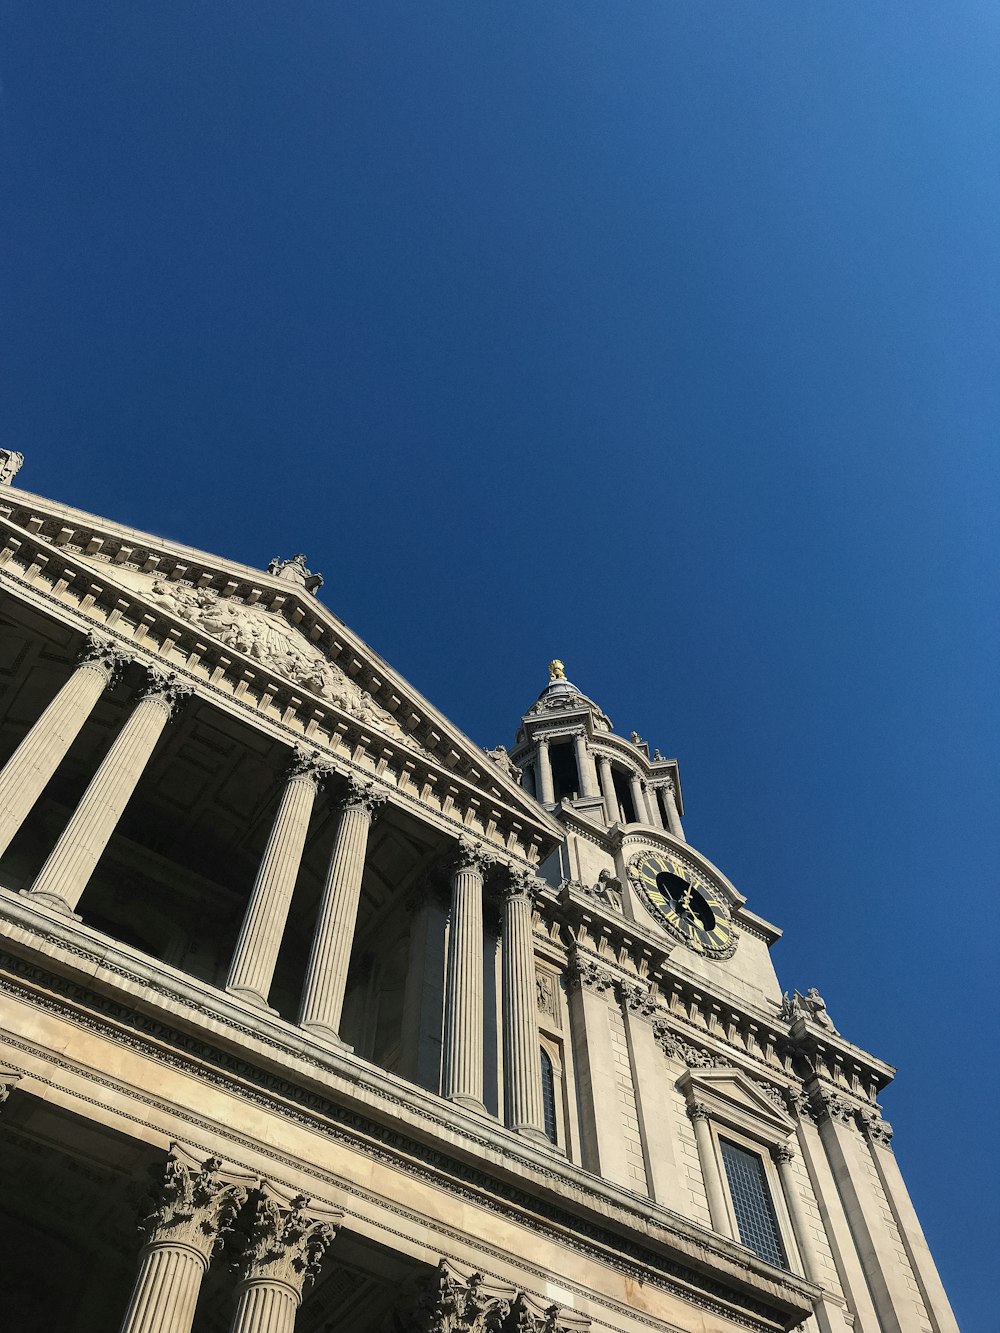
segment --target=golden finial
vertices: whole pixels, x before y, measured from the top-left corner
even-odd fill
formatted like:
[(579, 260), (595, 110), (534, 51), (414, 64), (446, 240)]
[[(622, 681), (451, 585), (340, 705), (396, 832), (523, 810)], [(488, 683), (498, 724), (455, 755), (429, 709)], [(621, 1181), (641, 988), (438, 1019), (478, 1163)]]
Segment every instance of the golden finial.
[(563, 661), (556, 659), (550, 662), (548, 667), (550, 682), (566, 679)]

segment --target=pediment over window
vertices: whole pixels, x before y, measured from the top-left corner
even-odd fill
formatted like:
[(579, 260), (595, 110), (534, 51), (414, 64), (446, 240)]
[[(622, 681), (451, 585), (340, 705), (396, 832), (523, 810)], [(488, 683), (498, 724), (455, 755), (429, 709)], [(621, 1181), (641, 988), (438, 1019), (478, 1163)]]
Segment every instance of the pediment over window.
[(686, 1071), (677, 1082), (690, 1106), (704, 1104), (713, 1122), (735, 1128), (750, 1136), (769, 1143), (784, 1142), (794, 1131), (794, 1122), (743, 1072), (733, 1067), (721, 1067), (711, 1069)]

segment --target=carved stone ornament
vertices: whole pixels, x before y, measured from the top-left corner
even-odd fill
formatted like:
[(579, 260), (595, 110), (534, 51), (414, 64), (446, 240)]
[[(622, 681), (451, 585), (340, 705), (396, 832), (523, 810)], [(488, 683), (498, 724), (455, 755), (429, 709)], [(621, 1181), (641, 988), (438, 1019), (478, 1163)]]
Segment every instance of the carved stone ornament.
[(458, 841), (451, 858), (452, 870), (474, 870), (482, 874), (492, 867), (494, 860), (484, 845), (470, 838), (462, 837)]
[(832, 1120), (836, 1120), (844, 1124), (853, 1124), (856, 1117), (856, 1107), (845, 1099), (832, 1092), (821, 1092), (817, 1100), (818, 1112)]
[(197, 1161), (176, 1144), (172, 1143), (159, 1185), (150, 1201), (151, 1210), (139, 1224), (148, 1244), (163, 1243), (187, 1244), (198, 1250), (207, 1262), (223, 1245), (226, 1234), (232, 1230), (234, 1219), (249, 1194), (245, 1187), (220, 1174), (222, 1164), (219, 1158), (209, 1157), (199, 1166)]
[(77, 659), (78, 665), (93, 665), (100, 668), (107, 674), (109, 685), (113, 685), (121, 673), (132, 659), (117, 646), (95, 633), (88, 633), (85, 644)]
[(762, 1094), (782, 1113), (787, 1113), (787, 1098), (784, 1090), (771, 1083), (756, 1079), (751, 1080)]
[(893, 1130), (889, 1122), (883, 1120), (878, 1111), (861, 1109), (858, 1113), (858, 1122), (866, 1135), (873, 1143), (883, 1147), (890, 1147), (893, 1136)]
[(710, 1108), (704, 1102), (694, 1102), (687, 1105), (686, 1112), (688, 1116), (692, 1121), (699, 1120), (709, 1120), (711, 1116)]
[(809, 987), (804, 995), (796, 990), (791, 995), (783, 993), (779, 1014), (782, 1020), (791, 1023), (802, 1017), (834, 1034), (838, 1032), (827, 1011), (825, 1002), (815, 987)]
[(381, 733), (406, 742), (412, 748), (426, 754), (425, 748), (405, 732), (389, 711), (381, 707), (340, 668), (279, 613), (236, 600), (210, 588), (197, 588), (179, 581), (171, 581), (120, 565), (114, 575), (158, 607), (257, 662), (271, 672), (327, 700), (361, 722), (378, 729)]
[(17, 1084), (23, 1076), (21, 1071), (9, 1066), (0, 1064), (0, 1107), (5, 1103)]
[(175, 673), (164, 673), (153, 667), (147, 667), (147, 683), (140, 699), (150, 699), (163, 704), (172, 715), (181, 704), (192, 692), (192, 688)]
[(485, 749), (486, 754), (501, 771), (513, 782), (519, 785), (521, 780), (521, 771), (511, 758), (505, 746), (499, 745), (490, 749)]
[(689, 1068), (699, 1068), (703, 1069), (720, 1067), (728, 1063), (724, 1057), (716, 1055), (708, 1051), (694, 1046), (682, 1038), (662, 1019), (654, 1019), (654, 1037), (666, 1056), (680, 1059)]
[(638, 981), (633, 982), (623, 981), (618, 983), (618, 994), (623, 1004), (631, 1011), (642, 1017), (651, 1018), (657, 1011), (658, 1006), (652, 996), (651, 989), (648, 984)]
[(288, 779), (299, 778), (308, 779), (317, 789), (335, 770), (318, 753), (303, 746), (296, 745), (293, 750), (293, 755), (288, 767), (287, 774)]
[(539, 1016), (550, 1017), (555, 1027), (561, 1027), (558, 997), (558, 980), (552, 973), (541, 970), (536, 970), (536, 1005)]
[(489, 1282), (478, 1272), (464, 1278), (452, 1271), (443, 1259), (427, 1282), (411, 1313), (397, 1320), (398, 1326), (407, 1333), (585, 1333), (590, 1327), (590, 1319), (553, 1304), (546, 1305), (513, 1288)]
[(567, 985), (572, 988), (583, 988), (603, 993), (613, 987), (617, 980), (615, 975), (601, 966), (597, 961), (574, 953), (565, 972)]
[(277, 1199), (266, 1184), (251, 1197), (242, 1253), (232, 1265), (243, 1281), (264, 1280), (283, 1282), (294, 1290), (297, 1297), (318, 1275), (328, 1248), (336, 1236), (340, 1217), (324, 1210), (324, 1216), (317, 1216), (309, 1210), (310, 1201), (306, 1195), (298, 1195), (285, 1202)]
[(0, 485), (10, 485), (24, 462), (24, 456), (19, 451), (0, 449)]
[(795, 1160), (795, 1153), (793, 1148), (788, 1144), (778, 1144), (772, 1150), (772, 1158), (778, 1164), (788, 1164)]
[(374, 819), (386, 798), (369, 783), (363, 780), (350, 776), (347, 781), (347, 787), (340, 801), (341, 809), (354, 808), (360, 808), (367, 812), (370, 818)]
[(504, 897), (526, 896), (532, 903), (544, 887), (543, 883), (534, 872), (526, 868), (508, 865), (504, 866), (502, 892)]

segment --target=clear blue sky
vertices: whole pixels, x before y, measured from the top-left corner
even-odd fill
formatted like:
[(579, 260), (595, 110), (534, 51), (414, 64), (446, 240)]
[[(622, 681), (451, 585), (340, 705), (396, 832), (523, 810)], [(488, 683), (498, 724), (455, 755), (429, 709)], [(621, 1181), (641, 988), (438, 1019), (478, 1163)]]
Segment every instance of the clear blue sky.
[(0, 441), (27, 454), (23, 486), (253, 564), (303, 549), (328, 578), (323, 598), (480, 743), (508, 742), (555, 654), (616, 722), (680, 758), (689, 835), (786, 934), (775, 955), (785, 985), (818, 985), (845, 1035), (901, 1067), (884, 1101), (904, 1171), (965, 1333), (996, 1329), (997, 1179), (997, 428), (1000, 423), (1000, 9), (995, 0), (646, 0), (200, 2), (5, 0), (0, 9), (0, 328), (3, 384)]

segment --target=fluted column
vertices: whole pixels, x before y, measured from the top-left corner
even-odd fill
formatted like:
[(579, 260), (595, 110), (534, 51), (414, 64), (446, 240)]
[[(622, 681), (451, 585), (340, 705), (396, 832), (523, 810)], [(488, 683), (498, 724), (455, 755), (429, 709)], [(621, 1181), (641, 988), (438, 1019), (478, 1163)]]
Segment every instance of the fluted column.
[(24, 894), (72, 915), (133, 793), (162, 732), (180, 700), (191, 692), (173, 675), (164, 675), (150, 668), (149, 685), (107, 753), (68, 824), (31, 887)]
[(597, 797), (600, 793), (598, 788), (596, 768), (593, 755), (587, 743), (586, 737), (582, 732), (574, 737), (576, 760), (580, 783), (580, 794), (584, 797)]
[(685, 839), (678, 808), (674, 783), (672, 779), (667, 778), (661, 786), (667, 818), (667, 826), (669, 833), (681, 840)]
[(648, 815), (641, 779), (634, 773), (630, 775), (630, 786), (634, 809), (636, 822), (643, 823), (647, 821)]
[(648, 783), (643, 783), (643, 789), (649, 822), (653, 827), (662, 829), (664, 826), (655, 791)]
[(720, 1234), (732, 1238), (732, 1229), (720, 1169), (709, 1126), (710, 1111), (703, 1103), (695, 1102), (688, 1106), (687, 1113), (693, 1124), (701, 1168), (706, 1191), (712, 1228)]
[(484, 872), (490, 861), (483, 848), (463, 838), (459, 843), (451, 875), (451, 905), (447, 955), (442, 1090), (444, 1096), (477, 1110), (484, 1111), (484, 1065), (483, 890)]
[(504, 891), (502, 934), (504, 1075), (506, 1119), (509, 1126), (525, 1136), (541, 1142), (549, 1142), (545, 1132), (536, 1008), (536, 987), (532, 930), (532, 902), (539, 883), (530, 872), (510, 869)]
[(110, 643), (91, 635), (74, 671), (22, 740), (0, 774), (0, 857), (4, 853), (67, 753), (101, 696), (126, 660)]
[(606, 809), (608, 825), (618, 822), (620, 814), (617, 794), (615, 789), (612, 768), (610, 761), (605, 755), (598, 755), (598, 765), (601, 788)]
[(211, 1157), (199, 1166), (194, 1158), (172, 1144), (163, 1180), (155, 1200), (156, 1208), (142, 1223), (148, 1240), (141, 1254), (139, 1273), (120, 1333), (190, 1333), (202, 1279), (223, 1235), (231, 1229), (235, 1215), (248, 1195), (244, 1185), (219, 1175), (220, 1160)]
[(300, 865), (316, 794), (321, 781), (330, 770), (315, 753), (297, 748), (243, 922), (226, 985), (228, 991), (263, 1008), (268, 1009), (268, 996)]
[(299, 1022), (302, 1027), (343, 1045), (339, 1030), (356, 925), (369, 832), (377, 809), (383, 802), (370, 785), (352, 778), (341, 806), (341, 814), (320, 905), (307, 972)]
[(553, 779), (549, 749), (549, 740), (542, 739), (537, 742), (536, 750), (537, 758), (536, 769), (539, 781), (539, 788), (538, 799), (544, 804), (553, 804), (555, 799)]
[(303, 1194), (285, 1201), (266, 1183), (252, 1199), (248, 1241), (237, 1267), (241, 1278), (236, 1289), (236, 1303), (229, 1333), (293, 1333), (296, 1312), (301, 1302), (304, 1288), (316, 1279), (327, 1251), (336, 1234), (342, 1215), (329, 1210), (310, 1207), (310, 1200)]

